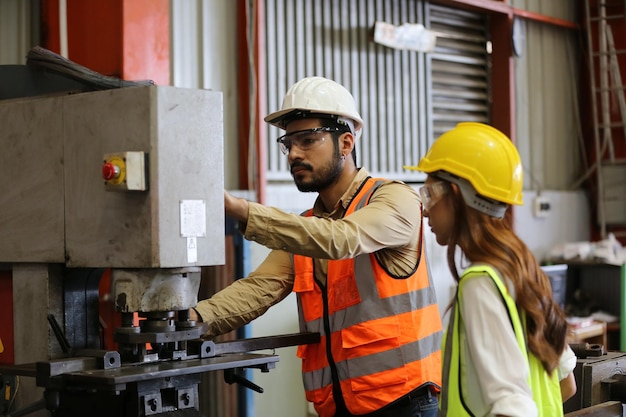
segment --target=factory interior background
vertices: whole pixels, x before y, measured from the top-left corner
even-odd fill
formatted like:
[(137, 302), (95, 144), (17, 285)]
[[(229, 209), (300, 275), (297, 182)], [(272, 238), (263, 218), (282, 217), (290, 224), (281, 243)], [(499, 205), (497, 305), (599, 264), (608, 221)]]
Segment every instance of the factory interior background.
[[(600, 267), (587, 272), (595, 281), (587, 285), (607, 298), (597, 302), (611, 322), (605, 335), (609, 350), (626, 351), (626, 339), (619, 329), (624, 322), (626, 243), (626, 107), (621, 79), (625, 77), (626, 59), (620, 50), (626, 49), (626, 2), (612, 1), (610, 12), (622, 17), (610, 22), (614, 41), (609, 46), (609, 61), (602, 64), (589, 57), (599, 48), (598, 21), (590, 24), (584, 10), (599, 11), (596, 0), (236, 0), (0, 0), (0, 66), (24, 66), (30, 49), (38, 45), (101, 74), (131, 81), (152, 80), (156, 85), (221, 92), (222, 107), (217, 121), (222, 125), (223, 187), (240, 196), (297, 213), (311, 207), (316, 196), (297, 192), (276, 141), (279, 130), (262, 122), (265, 115), (279, 108), (282, 95), (297, 79), (317, 74), (343, 83), (354, 94), (366, 124), (357, 149), (357, 161), (375, 175), (402, 180), (418, 188), (426, 177), (402, 166), (415, 164), (438, 135), (464, 120), (490, 123), (507, 133), (518, 147), (524, 167), (524, 205), (514, 209), (515, 230), (544, 264), (592, 264)], [(18, 230), (0, 229), (0, 308), (13, 325), (2, 324), (0, 364), (17, 364), (45, 360), (56, 341), (46, 318), (51, 302), (27, 277), (33, 261), (22, 263), (1, 253), (12, 253)], [(209, 416), (229, 417), (314, 416), (314, 411), (305, 401), (296, 346), (275, 349), (281, 360), (271, 372), (246, 371), (251, 381), (265, 389), (262, 394), (223, 383), (221, 375), (204, 375), (201, 409)], [(225, 246), (236, 245), (238, 258), (225, 267), (212, 267), (202, 271), (202, 297), (255, 268), (268, 250), (252, 242), (242, 241), (231, 234)], [(298, 332), (296, 298), (293, 294), (232, 337), (260, 337)], [(429, 51), (377, 44), (373, 35), (377, 22), (393, 25), (422, 24), (437, 40)], [(441, 312), (445, 312), (455, 289), (442, 249), (427, 232), (426, 250)], [(11, 192), (14, 164), (5, 152), (0, 153), (0, 172), (5, 180), (0, 201), (0, 213), (29, 191)], [(21, 396), (11, 406), (23, 407), (38, 400), (42, 392), (24, 377)], [(610, 93), (594, 100), (604, 75)], [(0, 94), (9, 90), (10, 79), (0, 79)], [(48, 415), (42, 409), (31, 415)], [(601, 129), (603, 121), (613, 127)]]

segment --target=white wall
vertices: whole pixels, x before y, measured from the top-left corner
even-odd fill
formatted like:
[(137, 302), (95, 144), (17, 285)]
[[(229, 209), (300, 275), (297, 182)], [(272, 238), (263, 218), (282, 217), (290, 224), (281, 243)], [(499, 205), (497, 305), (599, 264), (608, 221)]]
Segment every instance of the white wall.
[(32, 17), (31, 2), (19, 0), (0, 0), (0, 65), (14, 65), (18, 64), (22, 65), (26, 63), (26, 54), (31, 49), (33, 40), (33, 32), (37, 29), (31, 27), (30, 23)]
[[(541, 196), (550, 202), (551, 209), (546, 217), (535, 217), (533, 209), (533, 205), (537, 192), (530, 190), (524, 190), (524, 205), (515, 207), (514, 216), (514, 228), (516, 232), (533, 253), (539, 262), (545, 262), (549, 251), (554, 246), (560, 243), (586, 241), (590, 240), (589, 207), (584, 191), (542, 191)], [(443, 315), (454, 294), (455, 285), (447, 264), (445, 247), (439, 246), (430, 230), (426, 228), (427, 257), (430, 267), (431, 275), (437, 294), (440, 310)], [(443, 319), (447, 323), (447, 315)]]
[(541, 196), (549, 201), (551, 208), (546, 217), (535, 217), (533, 209), (534, 203), (537, 193), (531, 190), (526, 190), (523, 197), (525, 204), (515, 209), (515, 230), (540, 261), (544, 261), (550, 250), (556, 244), (567, 242), (589, 241), (590, 237), (590, 219), (589, 204), (584, 191), (559, 191), (549, 190), (541, 192)]
[(172, 85), (178, 87), (207, 89), (223, 92), (225, 176), (225, 188), (236, 188), (238, 184), (238, 153), (237, 149), (239, 130), (239, 124), (248, 122), (240, 119), (238, 108), (238, 92), (237, 21), (237, 2), (217, 0), (171, 0)]

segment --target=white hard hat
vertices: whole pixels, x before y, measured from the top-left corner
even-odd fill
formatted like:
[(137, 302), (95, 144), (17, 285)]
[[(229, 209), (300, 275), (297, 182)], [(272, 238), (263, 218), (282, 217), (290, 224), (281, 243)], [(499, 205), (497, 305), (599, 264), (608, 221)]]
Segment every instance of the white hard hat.
[(355, 101), (352, 95), (346, 88), (332, 80), (317, 76), (304, 78), (294, 84), (287, 92), (284, 97), (281, 110), (270, 114), (265, 117), (264, 121), (284, 130), (287, 124), (294, 119), (313, 117), (317, 114), (324, 115), (338, 116), (340, 122), (344, 119), (349, 119), (352, 132), (355, 134), (360, 131), (363, 125), (363, 121), (357, 110)]

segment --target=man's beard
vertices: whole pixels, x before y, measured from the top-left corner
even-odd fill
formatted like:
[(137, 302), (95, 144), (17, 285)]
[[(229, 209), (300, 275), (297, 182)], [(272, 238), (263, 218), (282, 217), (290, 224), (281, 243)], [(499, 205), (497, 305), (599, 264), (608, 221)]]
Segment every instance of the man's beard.
[[(338, 151), (333, 155), (333, 159), (325, 166), (319, 169), (317, 174), (314, 173), (312, 179), (306, 182), (298, 179), (294, 176), (294, 181), (299, 191), (304, 192), (320, 192), (337, 181), (341, 174), (343, 167), (343, 162)], [(312, 168), (307, 164), (300, 164), (296, 162), (291, 166), (303, 166), (310, 170)]]

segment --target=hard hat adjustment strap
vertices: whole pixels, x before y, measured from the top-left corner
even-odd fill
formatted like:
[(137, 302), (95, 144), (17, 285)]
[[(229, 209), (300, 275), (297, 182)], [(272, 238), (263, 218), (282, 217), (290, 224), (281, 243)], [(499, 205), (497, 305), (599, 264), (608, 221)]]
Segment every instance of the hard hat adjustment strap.
[(464, 200), (467, 205), (475, 209), (492, 217), (499, 218), (503, 218), (505, 214), (508, 204), (488, 198), (479, 194), (469, 181), (463, 178), (456, 176), (445, 171), (438, 171), (432, 174), (434, 176), (441, 179), (454, 183), (458, 185)]

